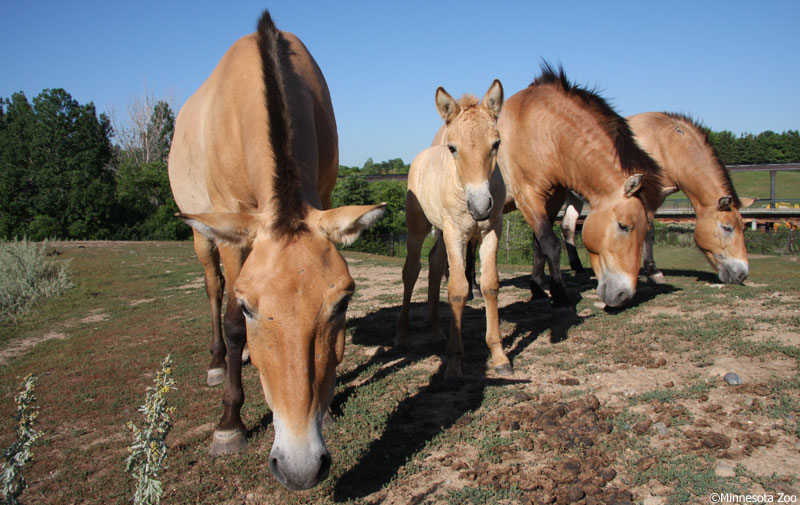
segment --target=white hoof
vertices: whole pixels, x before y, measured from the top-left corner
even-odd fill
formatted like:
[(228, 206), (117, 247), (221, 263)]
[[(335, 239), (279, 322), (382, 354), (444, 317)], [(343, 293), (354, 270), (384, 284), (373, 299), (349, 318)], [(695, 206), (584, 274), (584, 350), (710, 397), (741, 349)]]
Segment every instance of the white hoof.
[(235, 430), (216, 430), (213, 435), (212, 443), (209, 450), (210, 454), (215, 456), (239, 452), (245, 449), (247, 445), (246, 435), (243, 431), (234, 429)]
[(250, 359), (250, 354), (249, 347), (245, 346), (242, 353), (242, 357), (241, 359), (243, 364), (248, 362)]
[(211, 387), (224, 383), (225, 373), (225, 368), (214, 368), (207, 371), (207, 385)]

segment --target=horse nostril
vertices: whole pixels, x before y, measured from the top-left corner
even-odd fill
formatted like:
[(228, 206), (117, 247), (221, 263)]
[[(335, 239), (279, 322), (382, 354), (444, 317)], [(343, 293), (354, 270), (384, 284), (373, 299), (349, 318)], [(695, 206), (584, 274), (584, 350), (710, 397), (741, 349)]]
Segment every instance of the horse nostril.
[(284, 482), (285, 480), (281, 471), (280, 470), (277, 457), (270, 458), (269, 466), (271, 471), (280, 482)]
[(317, 473), (317, 481), (321, 481), (326, 478), (328, 474), (332, 464), (332, 458), (327, 452), (322, 454), (320, 458), (320, 465), (319, 469)]

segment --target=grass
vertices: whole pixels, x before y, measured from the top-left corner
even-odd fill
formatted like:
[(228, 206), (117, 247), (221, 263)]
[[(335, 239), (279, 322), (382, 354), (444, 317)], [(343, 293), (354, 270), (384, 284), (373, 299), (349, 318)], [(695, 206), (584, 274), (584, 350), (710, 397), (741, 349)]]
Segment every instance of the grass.
[[(484, 316), (478, 303), (465, 308), (465, 386), (455, 391), (442, 382), (443, 348), (429, 342), (421, 318), (412, 321), (411, 352), (401, 356), (374, 351), (392, 344), (401, 287), (394, 278), (385, 281), (398, 295), (366, 295), (372, 269), (391, 269), (399, 278), (403, 260), (348, 252), (350, 269), (359, 286), (348, 323), (348, 341), (332, 405), (337, 424), (324, 432), (334, 460), (331, 477), (311, 492), (288, 493), (269, 475), (265, 462), (274, 434), (255, 368), (247, 365), (242, 376), (247, 400), (241, 414), (250, 434), (247, 452), (215, 459), (206, 455), (211, 433), (219, 418), (221, 390), (204, 386), (209, 344), (208, 304), (190, 243), (54, 243), (60, 261), (70, 261), (75, 287), (57, 299), (46, 300), (16, 323), (0, 327), (0, 339), (5, 345), (56, 330), (65, 337), (41, 343), (0, 369), (0, 447), (10, 443), (14, 390), (21, 377), (36, 372), (40, 427), (45, 435), (35, 449), (36, 460), (26, 473), (30, 487), (21, 498), (27, 503), (128, 503), (133, 488), (123, 468), (129, 437), (125, 422), (138, 417), (136, 407), (162, 356), (172, 354), (177, 389), (169, 401), (178, 409), (170, 438), (163, 503), (251, 503), (321, 504), (424, 503), (526, 503), (533, 495), (516, 484), (526, 470), (536, 477), (567, 457), (584, 457), (601, 448), (626, 463), (613, 465), (620, 475), (607, 485), (632, 489), (641, 496), (653, 481), (672, 488), (671, 503), (697, 503), (712, 488), (749, 489), (757, 482), (772, 486), (779, 481), (743, 472), (724, 480), (713, 476), (714, 453), (703, 449), (678, 449), (689, 440), (680, 431), (717, 414), (703, 410), (708, 404), (722, 404), (721, 419), (751, 421), (757, 426), (783, 423), (782, 437), (796, 437), (800, 402), (799, 345), (785, 339), (754, 339), (758, 331), (786, 335), (797, 333), (800, 304), (800, 271), (793, 256), (753, 257), (749, 285), (715, 288), (716, 278), (696, 249), (657, 246), (656, 257), (670, 284), (662, 287), (642, 284), (632, 307), (617, 313), (598, 308), (593, 281), (582, 281), (565, 272), (572, 290), (581, 293), (577, 320), (556, 324), (556, 315), (526, 303), (528, 267), (501, 266), (501, 325), (516, 372), (509, 380), (492, 375), (483, 338)], [(543, 434), (524, 427), (509, 431), (503, 414), (520, 405), (580, 401), (592, 393), (600, 396), (599, 421), (613, 424), (610, 434), (599, 430), (594, 448), (559, 449), (558, 438), (536, 438), (531, 451), (518, 449), (521, 442)], [(713, 381), (704, 362), (731, 362), (752, 373), (772, 365), (775, 371), (760, 378), (742, 374), (748, 388), (764, 388), (760, 410), (737, 407), (746, 393)], [(630, 429), (636, 423), (662, 415), (673, 420), (668, 439), (657, 439), (654, 430), (639, 436)], [(465, 480), (451, 466), (457, 460), (502, 477), (493, 484)], [(632, 376), (659, 377), (633, 390)], [(424, 314), (420, 290), (413, 300), (412, 314)], [(635, 463), (652, 455), (658, 463), (641, 471)], [(578, 387), (558, 383), (567, 374), (581, 379)], [(443, 302), (441, 327), (448, 328), (449, 311)], [(659, 356), (667, 356), (667, 365), (653, 367)], [(662, 386), (667, 379), (676, 382), (672, 389)], [(567, 327), (559, 341), (558, 324)]]

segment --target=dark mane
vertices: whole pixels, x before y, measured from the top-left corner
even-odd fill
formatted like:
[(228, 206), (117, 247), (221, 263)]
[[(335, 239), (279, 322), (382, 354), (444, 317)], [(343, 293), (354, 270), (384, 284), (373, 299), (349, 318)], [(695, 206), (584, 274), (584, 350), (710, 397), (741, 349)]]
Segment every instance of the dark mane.
[(286, 95), (283, 69), (290, 68), (288, 60), (289, 49), (288, 43), (275, 26), (268, 11), (264, 11), (257, 25), (257, 40), (262, 63), (262, 69), (265, 86), (265, 99), (268, 116), (270, 140), (275, 166), (275, 173), (273, 179), (273, 194), (275, 217), (272, 228), (280, 236), (292, 237), (308, 229), (304, 221), (307, 210), (302, 198), (298, 170), (292, 155), (292, 133)]
[(556, 71), (548, 62), (542, 61), (541, 66), (542, 74), (531, 83), (530, 87), (543, 86), (553, 86), (561, 89), (566, 96), (578, 99), (583, 106), (597, 117), (605, 132), (611, 140), (619, 160), (624, 174), (628, 176), (638, 173), (643, 173), (642, 190), (637, 193), (643, 201), (646, 207), (653, 210), (660, 203), (661, 187), (660, 181), (661, 167), (637, 144), (633, 133), (625, 119), (617, 113), (597, 91), (582, 87), (569, 81), (561, 64)]
[(719, 157), (718, 153), (710, 139), (709, 134), (709, 128), (705, 127), (700, 121), (696, 120), (689, 115), (685, 114), (670, 112), (662, 112), (666, 115), (676, 121), (684, 123), (687, 127), (695, 130), (701, 137), (712, 154), (714, 168), (722, 180), (724, 188), (727, 194), (733, 197), (733, 203), (735, 207), (741, 208), (741, 203), (736, 192), (727, 170)]

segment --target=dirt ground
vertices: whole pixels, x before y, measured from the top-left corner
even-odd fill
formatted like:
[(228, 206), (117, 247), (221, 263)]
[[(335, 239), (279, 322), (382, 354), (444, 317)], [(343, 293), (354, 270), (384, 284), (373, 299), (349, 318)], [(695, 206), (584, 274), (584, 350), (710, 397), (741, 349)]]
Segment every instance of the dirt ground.
[[(242, 417), (249, 431), (248, 449), (239, 454), (213, 459), (206, 454), (219, 415), (222, 390), (204, 385), (208, 354), (208, 308), (200, 272), (189, 243), (66, 243), (56, 245), (73, 267), (76, 288), (57, 301), (41, 307), (18, 327), (6, 328), (0, 351), (3, 397), (0, 442), (7, 447), (13, 428), (10, 414), (17, 385), (26, 373), (38, 373), (39, 422), (46, 435), (29, 470), (25, 503), (129, 503), (131, 484), (123, 468), (130, 436), (124, 424), (138, 416), (136, 409), (159, 361), (169, 352), (175, 361), (177, 419), (170, 437), (163, 503), (255, 504), (617, 504), (730, 503), (745, 495), (793, 503), (800, 489), (800, 265), (795, 257), (752, 257), (750, 277), (744, 286), (720, 285), (696, 251), (674, 248), (657, 255), (668, 283), (650, 286), (641, 279), (633, 304), (623, 310), (608, 310), (595, 295), (595, 279), (565, 272), (570, 294), (578, 300), (575, 311), (552, 310), (547, 301), (529, 301), (528, 267), (501, 267), (500, 328), (515, 373), (507, 378), (493, 372), (484, 340), (485, 314), (481, 298), (470, 301), (464, 312), (464, 385), (455, 388), (442, 379), (447, 356), (442, 342), (433, 342), (425, 323), (427, 270), (424, 264), (412, 298), (409, 351), (397, 352), (392, 346), (402, 296), (401, 259), (345, 252), (357, 289), (348, 311), (348, 341), (331, 409), (335, 424), (324, 431), (334, 461), (330, 477), (310, 492), (286, 492), (269, 473), (265, 462), (274, 434), (254, 366), (244, 367), (246, 399)], [(440, 310), (442, 331), (449, 332), (450, 313), (443, 281)], [(736, 373), (742, 384), (727, 384), (725, 374)]]

